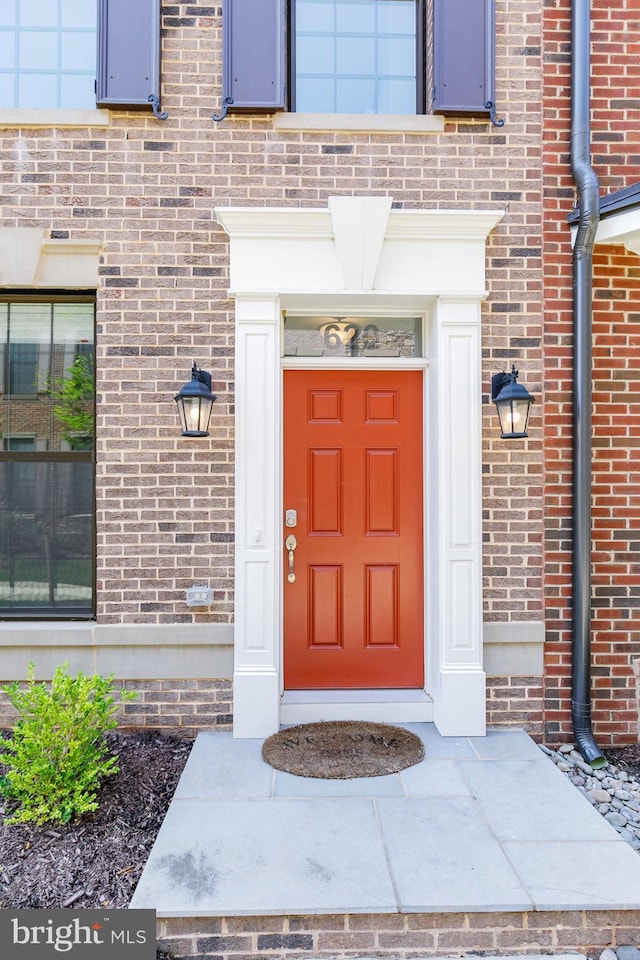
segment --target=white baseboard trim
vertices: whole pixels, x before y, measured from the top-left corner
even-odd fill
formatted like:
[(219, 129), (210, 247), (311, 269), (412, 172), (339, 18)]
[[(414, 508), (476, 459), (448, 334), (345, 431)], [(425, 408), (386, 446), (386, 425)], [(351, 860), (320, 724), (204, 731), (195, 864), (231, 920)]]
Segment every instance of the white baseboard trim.
[(433, 722), (433, 702), (424, 690), (340, 690), (285, 691), (280, 701), (280, 724), (285, 725), (337, 720), (363, 720), (375, 722)]

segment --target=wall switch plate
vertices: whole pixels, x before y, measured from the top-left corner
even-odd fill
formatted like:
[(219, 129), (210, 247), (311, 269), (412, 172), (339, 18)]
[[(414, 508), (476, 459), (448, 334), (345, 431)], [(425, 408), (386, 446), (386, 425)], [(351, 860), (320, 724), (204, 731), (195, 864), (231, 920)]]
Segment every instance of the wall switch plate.
[(213, 589), (207, 586), (194, 586), (186, 589), (186, 602), (187, 606), (210, 606), (213, 602)]

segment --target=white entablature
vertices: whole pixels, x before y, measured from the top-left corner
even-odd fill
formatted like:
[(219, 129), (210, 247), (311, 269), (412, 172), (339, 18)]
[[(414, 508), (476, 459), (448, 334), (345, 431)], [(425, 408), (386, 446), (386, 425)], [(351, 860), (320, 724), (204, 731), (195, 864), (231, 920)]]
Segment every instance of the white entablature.
[(335, 197), (329, 199), (327, 208), (217, 208), (216, 217), (231, 238), (231, 264), (230, 287), (232, 295), (244, 295), (254, 292), (389, 292), (420, 293), (424, 295), (456, 295), (483, 296), (485, 292), (485, 239), (504, 214), (494, 210), (395, 210), (389, 197)]

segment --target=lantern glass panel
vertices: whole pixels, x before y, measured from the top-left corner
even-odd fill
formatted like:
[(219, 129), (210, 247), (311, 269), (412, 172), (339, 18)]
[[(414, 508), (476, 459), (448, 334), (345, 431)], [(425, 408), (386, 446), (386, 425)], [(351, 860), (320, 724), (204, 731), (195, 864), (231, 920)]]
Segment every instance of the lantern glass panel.
[(207, 435), (212, 406), (213, 401), (203, 397), (181, 397), (178, 403), (183, 433), (189, 435)]
[(530, 406), (530, 400), (524, 399), (513, 399), (500, 402), (499, 400), (496, 405), (498, 410), (501, 428), (501, 432), (503, 436), (525, 436), (527, 431)]

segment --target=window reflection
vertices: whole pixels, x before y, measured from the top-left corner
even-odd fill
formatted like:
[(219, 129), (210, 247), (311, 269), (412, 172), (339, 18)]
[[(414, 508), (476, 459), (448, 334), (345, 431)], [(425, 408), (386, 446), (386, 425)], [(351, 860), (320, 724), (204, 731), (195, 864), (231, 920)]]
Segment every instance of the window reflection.
[(92, 302), (54, 303), (0, 302), (0, 615), (18, 615), (22, 612), (93, 614), (94, 522), (94, 470), (92, 452), (94, 440), (94, 306)]
[(93, 538), (93, 509), (91, 499), (92, 482), (92, 463), (14, 462), (0, 462), (0, 611), (6, 613), (39, 608), (55, 611), (70, 609), (88, 613), (92, 612), (93, 580), (92, 542)]
[(39, 451), (67, 451), (77, 449), (92, 449), (94, 423), (93, 402), (94, 391), (93, 304), (54, 304), (0, 303), (0, 428), (4, 437), (29, 435), (35, 437), (35, 449)]

